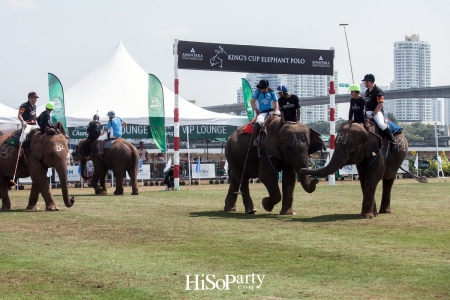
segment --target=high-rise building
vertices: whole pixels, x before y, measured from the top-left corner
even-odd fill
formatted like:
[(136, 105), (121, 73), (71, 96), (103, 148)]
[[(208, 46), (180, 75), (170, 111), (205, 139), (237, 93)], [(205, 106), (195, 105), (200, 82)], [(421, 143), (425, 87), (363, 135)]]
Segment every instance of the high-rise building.
[[(300, 98), (320, 96), (327, 96), (329, 88), (330, 76), (320, 75), (286, 75), (264, 74), (248, 74), (246, 78), (252, 88), (255, 89), (260, 80), (264, 79), (268, 80), (271, 88), (275, 90), (277, 86), (281, 84), (285, 85), (289, 88), (289, 92), (296, 95)], [(301, 106), (300, 102), (301, 110), (301, 122), (308, 123), (319, 121), (329, 121), (329, 105), (321, 105)], [(238, 103), (243, 103), (242, 88), (237, 90), (237, 95)], [(335, 83), (336, 90), (338, 86), (338, 73), (336, 70), (334, 73), (333, 79)], [(337, 106), (336, 104), (335, 119), (337, 119), (338, 113)]]
[[(420, 88), (431, 86), (431, 52), (429, 42), (421, 41), (419, 35), (414, 34), (411, 36), (405, 36), (405, 41), (394, 42), (394, 89)], [(419, 99), (399, 99), (386, 101), (385, 106), (385, 112), (390, 112), (394, 114), (397, 120), (406, 122), (423, 121), (434, 121), (433, 116), (432, 99)]]

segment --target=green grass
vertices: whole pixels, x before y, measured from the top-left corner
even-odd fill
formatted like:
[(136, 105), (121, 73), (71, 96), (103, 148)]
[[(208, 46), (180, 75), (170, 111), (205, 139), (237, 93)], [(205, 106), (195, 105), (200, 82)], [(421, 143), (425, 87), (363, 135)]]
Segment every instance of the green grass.
[[(130, 196), (130, 191), (126, 190), (126, 196), (94, 196), (91, 189), (70, 189), (71, 194), (77, 194), (73, 208), (65, 208), (59, 190), (54, 190), (56, 201), (61, 208), (59, 212), (25, 212), (29, 190), (11, 192), (13, 211), (0, 213), (0, 299), (301, 299), (450, 299), (450, 188), (448, 179), (431, 179), (428, 184), (420, 184), (410, 180), (396, 180), (393, 193), (392, 214), (379, 216), (371, 220), (358, 220), (361, 204), (361, 194), (358, 182), (336, 182), (338, 186), (330, 187), (323, 180), (313, 194), (307, 194), (297, 185), (294, 203), (297, 216), (279, 216), (280, 204), (270, 213), (264, 212), (260, 203), (266, 192), (261, 184), (251, 185), (251, 192), (258, 211), (256, 215), (243, 214), (242, 199), (238, 199), (239, 213), (226, 213), (222, 211), (228, 185), (204, 185), (192, 187), (183, 186), (181, 191), (162, 192), (160, 187), (143, 187), (139, 196)], [(253, 283), (253, 290), (241, 290), (246, 284), (230, 284), (230, 290), (214, 290), (202, 291), (186, 290), (186, 275), (214, 274), (215, 280), (224, 279), (226, 275), (266, 275), (259, 290)], [(378, 206), (381, 195), (381, 186), (377, 194)], [(40, 198), (40, 207), (45, 208)]]

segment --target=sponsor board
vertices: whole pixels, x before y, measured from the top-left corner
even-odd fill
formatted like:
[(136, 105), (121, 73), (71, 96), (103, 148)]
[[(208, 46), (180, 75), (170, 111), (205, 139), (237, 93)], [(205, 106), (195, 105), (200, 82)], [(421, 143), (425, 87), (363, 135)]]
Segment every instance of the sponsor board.
[(299, 49), (293, 48), (283, 48), (228, 44), (208, 43), (185, 41), (178, 41), (178, 68), (185, 69), (240, 72), (251, 73), (280, 74), (301, 74), (324, 75), (333, 75), (333, 66), (334, 50)]
[[(151, 177), (150, 164), (143, 164), (139, 169), (138, 175), (137, 176), (137, 180), (144, 180), (151, 179)], [(130, 178), (128, 172), (126, 172), (126, 179), (129, 180)]]
[(216, 176), (216, 172), (215, 164), (210, 164), (206, 163), (204, 164), (200, 164), (200, 172), (197, 172), (196, 169), (197, 164), (191, 164), (192, 176), (193, 179), (198, 179), (198, 178), (202, 179), (215, 178)]

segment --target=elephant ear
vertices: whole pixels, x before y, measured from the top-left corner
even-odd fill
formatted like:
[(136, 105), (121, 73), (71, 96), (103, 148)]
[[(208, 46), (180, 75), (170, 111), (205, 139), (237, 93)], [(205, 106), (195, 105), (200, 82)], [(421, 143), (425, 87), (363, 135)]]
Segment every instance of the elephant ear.
[(272, 156), (278, 159), (281, 159), (281, 156), (280, 143), (278, 135), (280, 133), (274, 132), (272, 133), (268, 133), (264, 139), (263, 144), (263, 150), (269, 154), (269, 156)]
[(377, 153), (382, 147), (382, 141), (380, 136), (372, 132), (368, 132), (368, 136), (365, 147), (365, 154), (367, 158), (372, 157), (373, 155), (373, 153)]
[(40, 138), (40, 131), (39, 133), (34, 135), (31, 142), (31, 151), (32, 155), (36, 157), (38, 160), (42, 160), (43, 156), (43, 149)]
[(313, 129), (309, 128), (310, 132), (310, 137), (309, 135), (310, 142), (310, 146), (308, 152), (308, 154), (311, 154), (321, 150), (326, 150), (326, 148), (322, 139), (321, 134), (316, 131)]

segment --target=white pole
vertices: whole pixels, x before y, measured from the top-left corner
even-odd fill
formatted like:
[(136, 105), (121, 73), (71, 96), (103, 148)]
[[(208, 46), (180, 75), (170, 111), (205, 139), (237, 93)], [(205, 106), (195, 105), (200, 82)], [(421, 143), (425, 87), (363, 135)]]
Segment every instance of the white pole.
[(174, 190), (180, 190), (179, 179), (179, 147), (180, 143), (179, 130), (179, 92), (178, 69), (178, 41), (176, 38), (174, 41), (173, 53), (174, 55), (174, 79), (175, 77), (174, 84), (174, 120)]
[(187, 165), (188, 163), (189, 181), (189, 185), (191, 185), (191, 171), (190, 154), (190, 150), (189, 139), (189, 135), (190, 129), (188, 125), (187, 127), (187, 139), (188, 155), (188, 160)]

